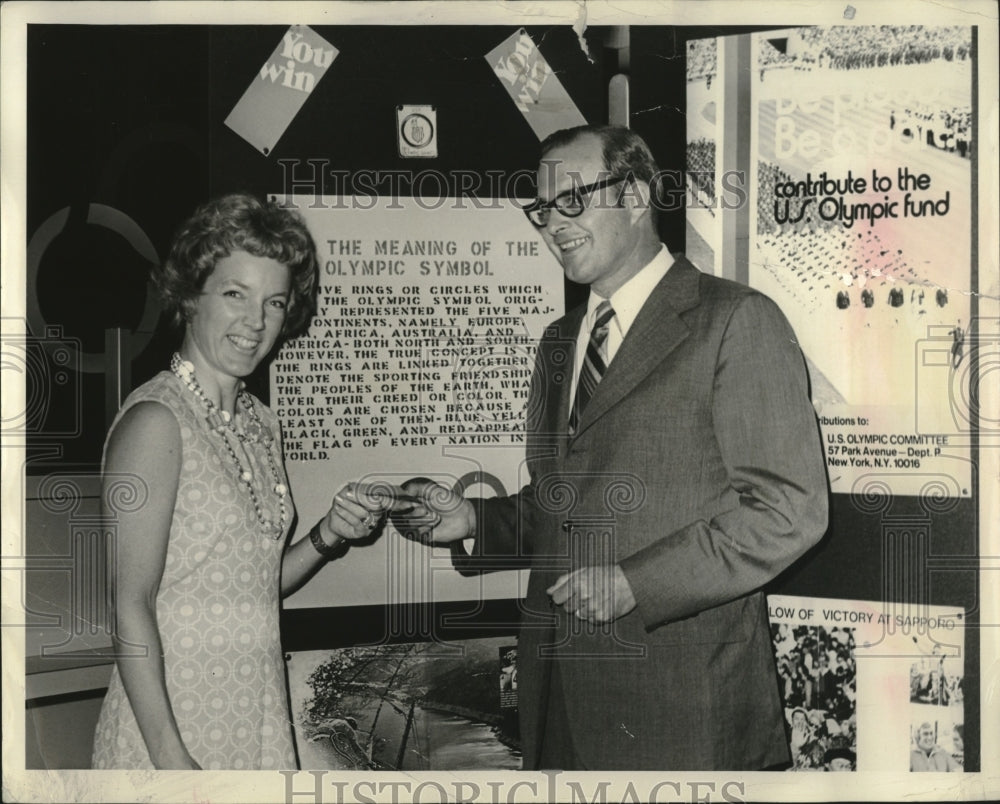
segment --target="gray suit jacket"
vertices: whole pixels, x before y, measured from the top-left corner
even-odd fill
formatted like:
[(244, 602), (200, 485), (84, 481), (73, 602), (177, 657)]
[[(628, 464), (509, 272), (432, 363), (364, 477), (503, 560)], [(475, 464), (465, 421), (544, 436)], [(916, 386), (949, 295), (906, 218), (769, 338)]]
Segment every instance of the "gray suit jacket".
[[(644, 305), (593, 396), (573, 437), (566, 435), (574, 348), (584, 309), (575, 309), (550, 327), (540, 343), (529, 400), (525, 486), (514, 496), (477, 501), (479, 561), (532, 566), (519, 640), (519, 708), (525, 769), (536, 767), (552, 666), (558, 663), (575, 750), (589, 769), (727, 770), (758, 769), (789, 759), (762, 587), (820, 539), (827, 524), (828, 485), (804, 361), (789, 323), (771, 300), (748, 287), (701, 273), (680, 254)], [(565, 571), (605, 561), (621, 564), (639, 605), (631, 613), (607, 626), (583, 624), (552, 605), (544, 590)]]

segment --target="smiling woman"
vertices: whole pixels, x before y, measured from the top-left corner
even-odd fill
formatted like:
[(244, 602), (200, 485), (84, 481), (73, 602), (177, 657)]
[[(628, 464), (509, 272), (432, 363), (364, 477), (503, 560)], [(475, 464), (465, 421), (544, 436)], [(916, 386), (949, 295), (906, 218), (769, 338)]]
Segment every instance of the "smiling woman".
[[(247, 195), (228, 195), (200, 207), (177, 235), (169, 258), (154, 277), (166, 307), (183, 330), (183, 340), (169, 367), (130, 395), (112, 425), (105, 449), (103, 497), (107, 515), (119, 524), (113, 565), (116, 665), (97, 727), (93, 759), (94, 768), (154, 768), (270, 769), (296, 767), (278, 625), (280, 597), (298, 588), (350, 541), (371, 536), (394, 499), (391, 488), (375, 490), (350, 483), (339, 490), (328, 513), (307, 535), (285, 548), (294, 514), (282, 458), (280, 429), (275, 415), (244, 388), (244, 381), (283, 339), (301, 331), (315, 309), (317, 265), (314, 242), (298, 214)], [(118, 511), (114, 489), (124, 481), (136, 485), (148, 504)]]
[(250, 374), (274, 346), (284, 325), (289, 293), (289, 268), (273, 259), (236, 251), (218, 262), (215, 269), (206, 281), (203, 292), (195, 302), (181, 351), (191, 355), (194, 363), (201, 364), (203, 379), (218, 372), (223, 379), (228, 376), (242, 377)]

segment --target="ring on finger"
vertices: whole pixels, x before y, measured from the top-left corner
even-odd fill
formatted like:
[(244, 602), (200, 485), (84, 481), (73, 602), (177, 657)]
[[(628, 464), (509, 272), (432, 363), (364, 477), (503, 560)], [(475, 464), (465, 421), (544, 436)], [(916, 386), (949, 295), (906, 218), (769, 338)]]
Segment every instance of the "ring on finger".
[(370, 530), (374, 529), (378, 523), (379, 519), (374, 512), (369, 511), (364, 520), (363, 519), (363, 524)]

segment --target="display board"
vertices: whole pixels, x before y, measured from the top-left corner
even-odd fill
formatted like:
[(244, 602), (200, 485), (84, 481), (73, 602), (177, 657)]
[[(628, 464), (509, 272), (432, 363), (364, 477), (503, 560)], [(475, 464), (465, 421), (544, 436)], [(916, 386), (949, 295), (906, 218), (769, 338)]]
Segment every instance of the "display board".
[[(524, 420), (535, 347), (545, 327), (563, 313), (562, 270), (516, 202), (496, 199), (351, 196), (316, 198), (284, 197), (283, 202), (301, 211), (321, 252), (319, 306), (307, 334), (284, 346), (271, 368), (271, 403), (282, 424), (287, 469), (301, 523), (309, 525), (325, 514), (337, 489), (349, 481), (398, 484), (420, 475), (481, 497), (513, 493), (528, 481), (524, 466)], [(388, 523), (382, 537), (324, 568), (318, 578), (286, 601), (286, 607), (417, 603), (524, 596), (526, 578), (513, 571), (464, 578), (453, 570), (449, 548), (434, 548), (404, 539)]]
[[(790, 320), (806, 355), (833, 491), (848, 493), (875, 480), (891, 493), (917, 495), (930, 486), (941, 496), (968, 498), (972, 494), (970, 454), (981, 338), (989, 342), (997, 324), (974, 320), (973, 295), (978, 284), (971, 163), (979, 140), (972, 111), (974, 59), (971, 26), (814, 26), (688, 43), (688, 111), (689, 231), (709, 255), (707, 268), (722, 272), (727, 216), (749, 212), (745, 225), (749, 241), (745, 280), (774, 299)], [(735, 115), (749, 113), (749, 152), (743, 155), (725, 143), (741, 134)], [(746, 86), (735, 90), (727, 74), (741, 58)], [(748, 201), (735, 211), (733, 201)]]
[[(793, 761), (792, 771), (851, 770), (874, 772), (914, 772), (927, 770), (912, 753), (925, 750), (918, 745), (920, 729), (931, 723), (938, 748), (947, 752), (949, 771), (963, 771), (965, 710), (963, 690), (966, 613), (958, 609), (934, 606), (916, 607), (889, 603), (773, 595), (768, 597), (768, 612)], [(851, 767), (829, 767), (833, 758), (850, 759)]]

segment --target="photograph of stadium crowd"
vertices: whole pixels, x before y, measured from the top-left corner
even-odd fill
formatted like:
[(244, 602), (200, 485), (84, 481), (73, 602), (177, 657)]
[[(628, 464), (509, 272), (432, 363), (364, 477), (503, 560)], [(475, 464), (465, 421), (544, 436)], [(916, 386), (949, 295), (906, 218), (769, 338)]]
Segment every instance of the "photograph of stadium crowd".
[(854, 629), (781, 623), (770, 626), (786, 715), (792, 761), (791, 770), (815, 770), (850, 771), (855, 769), (857, 745), (856, 724), (856, 673)]

